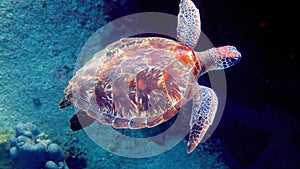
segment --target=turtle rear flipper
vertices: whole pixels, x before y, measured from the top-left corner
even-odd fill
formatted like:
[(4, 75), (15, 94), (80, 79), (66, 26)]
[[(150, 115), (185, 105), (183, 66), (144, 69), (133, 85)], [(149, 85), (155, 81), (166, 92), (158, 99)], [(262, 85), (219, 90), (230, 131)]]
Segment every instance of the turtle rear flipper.
[(71, 105), (72, 103), (72, 102), (68, 100), (64, 97), (63, 97), (59, 103), (59, 108), (62, 109), (63, 109)]
[(70, 129), (71, 127), (72, 131), (75, 131), (80, 130), (92, 124), (95, 120), (95, 119), (89, 116), (88, 115), (87, 113), (81, 110), (80, 110), (69, 120), (70, 124)]

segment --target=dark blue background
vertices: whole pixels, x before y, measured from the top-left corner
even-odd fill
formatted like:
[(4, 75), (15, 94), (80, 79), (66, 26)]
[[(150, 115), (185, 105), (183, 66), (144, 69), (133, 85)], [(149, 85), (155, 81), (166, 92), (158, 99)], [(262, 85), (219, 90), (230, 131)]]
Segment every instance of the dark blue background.
[[(299, 27), (297, 23), (299, 19), (296, 13), (298, 11), (297, 6), (294, 1), (283, 1), (279, 2), (263, 0), (204, 0), (198, 1), (194, 0), (195, 5), (200, 9), (202, 25), (202, 30), (209, 38), (215, 46), (219, 46), (228, 44), (235, 45), (241, 52), (243, 56), (242, 61), (237, 65), (225, 71), (226, 73), (228, 88), (228, 97), (223, 118), (213, 137), (220, 138), (223, 146), (221, 149), (225, 162), (232, 168), (300, 168), (300, 124), (299, 126), (300, 117), (298, 107), (300, 102), (299, 95), (299, 71), (300, 67), (299, 60)], [(152, 11), (169, 13), (177, 15), (179, 0), (149, 0), (145, 1), (137, 0), (131, 0), (124, 3), (128, 8), (119, 12), (113, 12), (118, 10), (119, 2), (113, 3), (109, 2), (111, 11), (111, 17), (107, 20), (112, 20), (124, 15), (137, 12)]]

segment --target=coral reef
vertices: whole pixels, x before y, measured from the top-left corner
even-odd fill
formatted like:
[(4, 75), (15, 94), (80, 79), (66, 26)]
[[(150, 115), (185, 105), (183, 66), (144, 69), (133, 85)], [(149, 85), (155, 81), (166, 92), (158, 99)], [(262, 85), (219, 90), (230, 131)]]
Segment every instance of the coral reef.
[(11, 147), (10, 150), (10, 154), (13, 160), (15, 169), (37, 169), (41, 168), (50, 169), (69, 169), (64, 160), (64, 153), (62, 149), (58, 145), (54, 143), (49, 139), (45, 133), (39, 131), (37, 126), (31, 123), (19, 123), (16, 127), (16, 136), (10, 139), (10, 143)]
[(0, 169), (11, 169), (13, 165), (9, 153), (9, 146), (8, 142), (9, 138), (12, 134), (13, 133), (9, 130), (5, 129), (4, 130), (0, 130)]

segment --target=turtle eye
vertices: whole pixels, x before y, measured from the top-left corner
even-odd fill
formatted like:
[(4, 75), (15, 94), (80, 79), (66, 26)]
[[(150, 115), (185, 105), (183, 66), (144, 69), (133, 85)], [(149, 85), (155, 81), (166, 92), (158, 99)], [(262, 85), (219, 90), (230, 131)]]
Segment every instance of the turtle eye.
[(232, 46), (231, 46), (229, 47), (228, 48), (229, 52), (233, 52), (237, 51), (236, 47)]

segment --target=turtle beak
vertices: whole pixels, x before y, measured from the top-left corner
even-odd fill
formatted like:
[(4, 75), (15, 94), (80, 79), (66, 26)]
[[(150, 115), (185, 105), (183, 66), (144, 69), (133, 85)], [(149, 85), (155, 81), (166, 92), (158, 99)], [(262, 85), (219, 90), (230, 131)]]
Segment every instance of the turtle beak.
[(242, 56), (240, 52), (234, 47), (233, 51), (231, 51), (233, 54), (233, 58), (232, 56), (231, 61), (233, 64), (234, 65), (240, 62)]
[(239, 60), (240, 62), (242, 55), (241, 57), (241, 53), (235, 48), (237, 47), (231, 46), (227, 46), (228, 48), (228, 52), (224, 59), (225, 61), (226, 59), (226, 65), (224, 65), (224, 68), (227, 68), (232, 66), (238, 63), (239, 63)]

